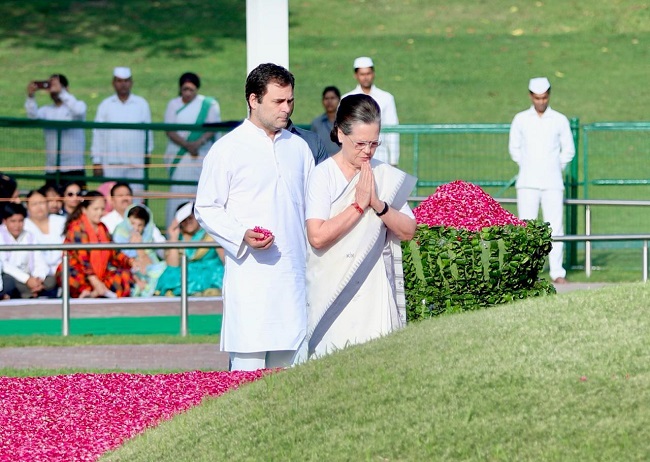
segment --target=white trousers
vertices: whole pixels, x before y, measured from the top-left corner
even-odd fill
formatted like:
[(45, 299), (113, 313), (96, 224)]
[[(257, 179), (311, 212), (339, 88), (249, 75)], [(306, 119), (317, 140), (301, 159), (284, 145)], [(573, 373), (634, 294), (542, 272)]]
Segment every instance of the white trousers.
[[(547, 190), (523, 188), (517, 188), (517, 200), (518, 214), (520, 219), (538, 219), (540, 203), (541, 204), (543, 220), (549, 223), (551, 228), (552, 236), (564, 236), (563, 215), (564, 190)], [(563, 242), (554, 242), (549, 257), (549, 268), (550, 278), (553, 280), (560, 277), (566, 277), (566, 271), (563, 267)]]
[(284, 351), (276, 351), (245, 353), (230, 353), (230, 371), (254, 371), (259, 369), (285, 367), (293, 366), (296, 351), (290, 350)]
[(262, 352), (242, 353), (230, 352), (230, 371), (253, 371), (268, 368), (291, 367), (305, 360), (307, 356), (307, 342), (303, 341), (297, 350), (267, 351)]

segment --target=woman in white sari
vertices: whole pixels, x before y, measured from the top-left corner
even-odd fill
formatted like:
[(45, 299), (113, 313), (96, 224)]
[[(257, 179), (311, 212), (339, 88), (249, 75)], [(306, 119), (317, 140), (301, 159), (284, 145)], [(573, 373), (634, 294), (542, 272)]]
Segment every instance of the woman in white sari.
[[(181, 130), (165, 132), (169, 139), (164, 162), (168, 165), (170, 180), (187, 180), (197, 182), (200, 176), (203, 160), (212, 145), (214, 138), (214, 132)], [(215, 99), (198, 94), (200, 86), (200, 79), (198, 75), (189, 72), (184, 74), (179, 78), (180, 95), (169, 102), (165, 114), (164, 122), (168, 124), (184, 124), (201, 125), (208, 123), (221, 122), (219, 103)], [(187, 195), (195, 195), (197, 186), (193, 185), (173, 185), (169, 188), (171, 193), (183, 195), (168, 199), (166, 210), (166, 223), (171, 223), (178, 206), (190, 200)]]
[(416, 183), (415, 178), (383, 162), (373, 159), (376, 148), (380, 145), (380, 108), (371, 96), (360, 94), (346, 97), (340, 102), (331, 137), (342, 148), (339, 152), (317, 166), (310, 176), (306, 208), (306, 228), (310, 246), (307, 263), (308, 326), (308, 347), (310, 356), (321, 356), (352, 344), (361, 343), (388, 333), (405, 325), (405, 314), (400, 241), (413, 239), (417, 223), (406, 200)]

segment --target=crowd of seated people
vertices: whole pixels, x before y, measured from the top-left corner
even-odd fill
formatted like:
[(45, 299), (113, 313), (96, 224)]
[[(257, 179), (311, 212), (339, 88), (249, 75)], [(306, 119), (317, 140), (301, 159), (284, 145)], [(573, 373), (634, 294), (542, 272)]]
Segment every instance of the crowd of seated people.
[[(202, 230), (194, 217), (192, 201), (179, 206), (174, 218), (167, 226), (167, 239), (155, 224), (152, 211), (144, 204), (133, 202), (133, 193), (128, 183), (114, 183), (107, 197), (100, 191), (85, 191), (82, 183), (70, 182), (59, 188), (51, 184), (30, 191), (21, 198), (16, 181), (8, 175), (0, 174), (0, 241), (1, 245), (116, 243), (151, 243), (187, 241), (212, 242), (211, 238)], [(69, 273), (68, 281), (70, 296), (74, 298), (105, 298), (167, 296), (177, 296), (181, 293), (180, 260), (181, 252), (186, 252), (188, 269), (188, 295), (201, 296), (220, 295), (224, 270), (223, 249), (213, 247), (196, 249), (130, 249), (68, 250)], [(0, 299), (48, 297), (53, 298), (61, 296), (63, 269), (61, 250), (36, 250), (0, 251)]]

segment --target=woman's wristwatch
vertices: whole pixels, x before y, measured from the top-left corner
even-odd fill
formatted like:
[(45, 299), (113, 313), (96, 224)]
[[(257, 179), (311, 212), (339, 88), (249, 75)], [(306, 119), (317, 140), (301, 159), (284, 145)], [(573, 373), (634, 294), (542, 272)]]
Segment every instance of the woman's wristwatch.
[(388, 212), (389, 208), (389, 205), (384, 200), (384, 207), (382, 211), (380, 212), (375, 212), (378, 217), (380, 217), (384, 215)]

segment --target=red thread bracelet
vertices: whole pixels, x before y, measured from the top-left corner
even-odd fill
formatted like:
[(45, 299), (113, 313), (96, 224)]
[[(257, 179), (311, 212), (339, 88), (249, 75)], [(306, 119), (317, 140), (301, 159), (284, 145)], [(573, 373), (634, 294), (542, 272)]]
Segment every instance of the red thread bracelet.
[(364, 211), (359, 205), (357, 202), (354, 202), (351, 204), (359, 214), (363, 214), (364, 212)]

